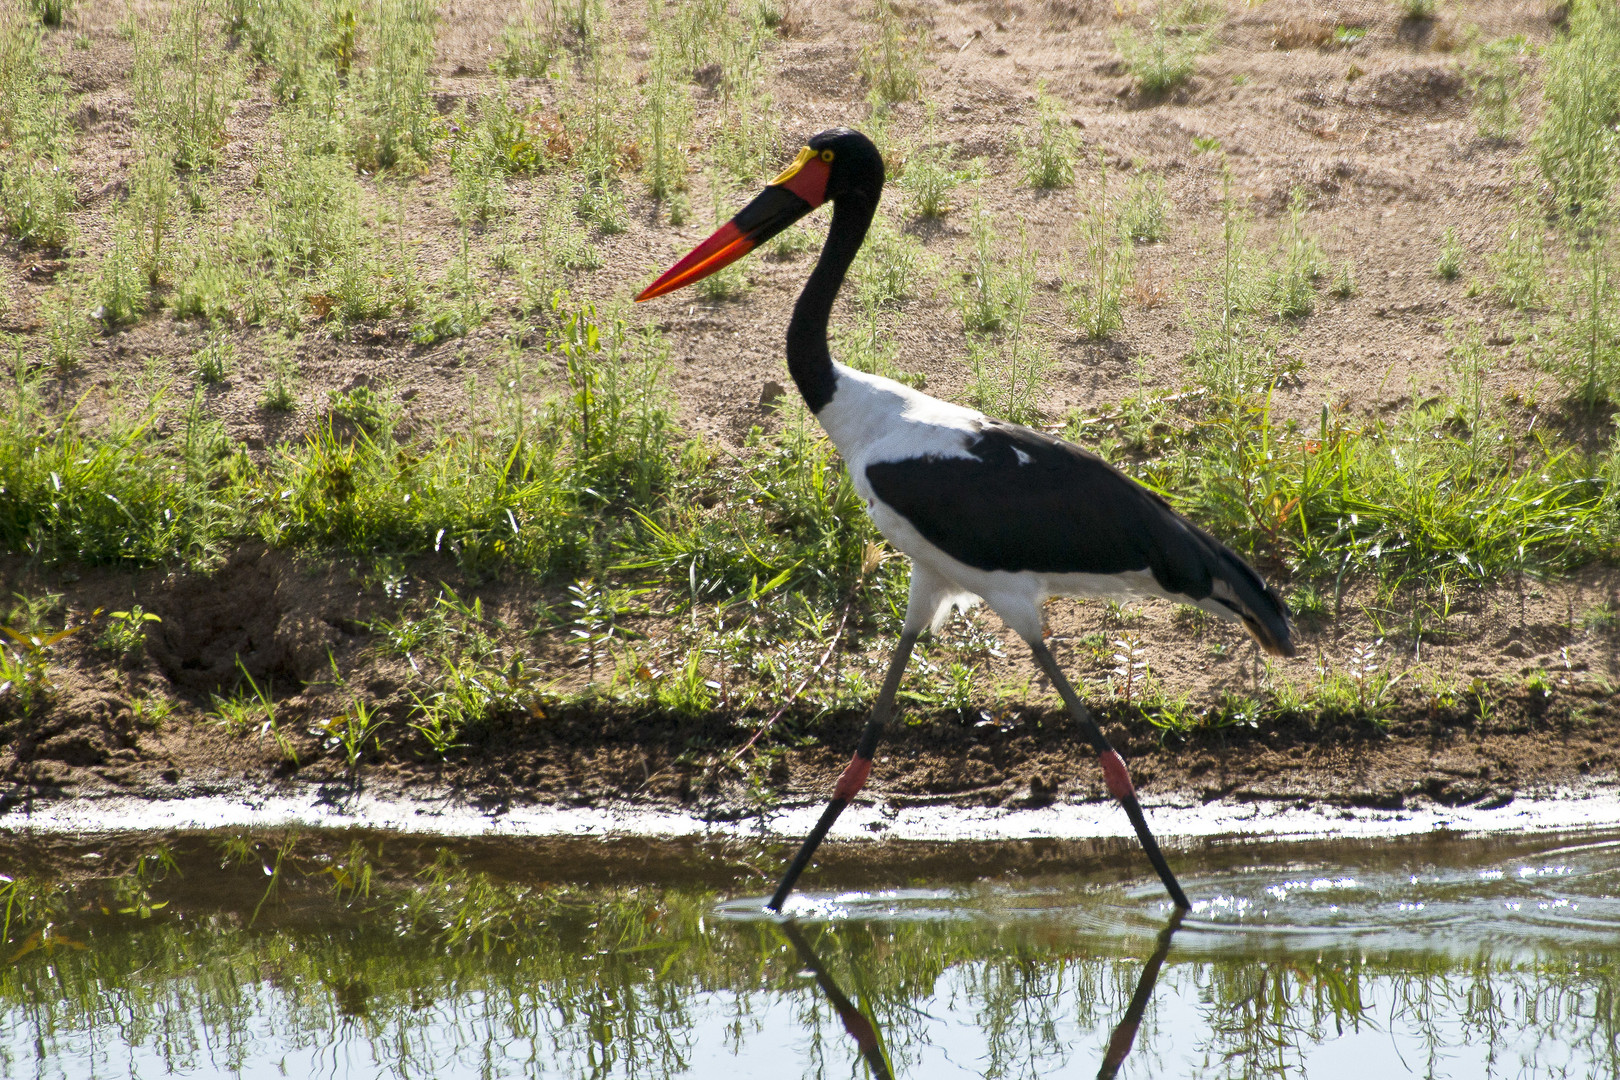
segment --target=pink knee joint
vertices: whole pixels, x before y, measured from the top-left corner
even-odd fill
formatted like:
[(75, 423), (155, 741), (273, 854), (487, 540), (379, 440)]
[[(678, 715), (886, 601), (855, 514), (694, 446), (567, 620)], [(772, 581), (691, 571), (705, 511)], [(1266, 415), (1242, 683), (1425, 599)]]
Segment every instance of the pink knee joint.
[(1111, 749), (1099, 757), (1108, 789), (1115, 798), (1122, 801), (1134, 796), (1134, 788), (1125, 763), (1117, 751)]
[(835, 787), (834, 797), (847, 801), (852, 800), (861, 789), (868, 778), (872, 765), (872, 759), (856, 755), (841, 775)]

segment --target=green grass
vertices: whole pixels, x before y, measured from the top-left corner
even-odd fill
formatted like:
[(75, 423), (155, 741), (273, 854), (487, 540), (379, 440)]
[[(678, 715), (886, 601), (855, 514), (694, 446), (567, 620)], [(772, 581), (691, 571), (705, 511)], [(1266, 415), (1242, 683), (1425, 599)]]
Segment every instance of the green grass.
[(492, 70), (508, 77), (538, 78), (565, 73), (568, 60), (565, 45), (567, 31), (563, 5), (553, 0), (521, 0), (516, 13), (509, 15), (500, 35), (498, 56), (490, 62)]
[(1315, 286), (1325, 271), (1326, 261), (1319, 244), (1306, 228), (1307, 206), (1304, 190), (1296, 188), (1291, 194), (1288, 220), (1278, 238), (1272, 261), (1273, 265), (1267, 284), (1268, 303), (1281, 319), (1298, 319), (1310, 314), (1315, 310)]
[(1573, 238), (1568, 256), (1569, 272), (1557, 311), (1543, 326), (1542, 364), (1554, 373), (1568, 395), (1588, 410), (1613, 401), (1620, 392), (1620, 312), (1617, 308), (1615, 258), (1611, 225), (1604, 224), (1582, 237)]
[(209, 332), (204, 345), (193, 354), (193, 366), (198, 380), (208, 384), (216, 384), (224, 381), (234, 366), (236, 357), (235, 345), (223, 329), (216, 328)]
[(694, 112), (686, 73), (681, 66), (677, 48), (668, 32), (654, 36), (655, 51), (644, 88), (643, 132), (648, 151), (644, 167), (649, 193), (655, 200), (670, 200), (685, 189), (687, 169), (686, 147), (691, 143)]
[(1021, 135), (1018, 143), (1017, 154), (1025, 183), (1040, 190), (1072, 186), (1075, 176), (1074, 159), (1079, 149), (1080, 139), (1061, 101), (1046, 91), (1044, 84), (1037, 88), (1035, 132)]
[(1535, 309), (1544, 306), (1548, 293), (1548, 277), (1545, 212), (1537, 194), (1522, 184), (1515, 192), (1515, 213), (1498, 243), (1497, 249), (1488, 256), (1486, 262), (1493, 276), (1492, 291), (1504, 302), (1516, 309)]
[(1555, 190), (1562, 208), (1576, 216), (1596, 211), (1608, 202), (1614, 181), (1617, 137), (1611, 121), (1620, 110), (1620, 12), (1602, 0), (1575, 0), (1568, 6), (1568, 33), (1558, 37), (1546, 48), (1543, 83), (1544, 108), (1532, 140), (1543, 177)]
[(1021, 322), (1028, 308), (1034, 285), (1034, 266), (1030, 259), (1021, 257), (1007, 266), (998, 253), (999, 244), (991, 212), (981, 201), (976, 201), (970, 213), (970, 249), (965, 260), (967, 265), (954, 291), (956, 304), (965, 330), (971, 333), (997, 332), (1009, 325)]
[(1476, 129), (1482, 138), (1502, 142), (1516, 138), (1523, 125), (1523, 115), (1519, 105), (1519, 94), (1526, 74), (1522, 61), (1530, 55), (1531, 48), (1522, 34), (1477, 45), (1464, 69)]
[(73, 179), (67, 168), (72, 135), (61, 78), (45, 72), (39, 52), (40, 32), (24, 20), (16, 7), (9, 7), (0, 14), (0, 228), (27, 246), (53, 246), (65, 243), (72, 234), (71, 215), (78, 205)]
[(955, 148), (948, 143), (937, 143), (916, 148), (907, 156), (900, 183), (907, 196), (910, 209), (916, 216), (926, 219), (941, 218), (956, 209), (954, 195), (959, 185), (981, 179), (985, 170), (983, 159), (977, 159), (965, 166), (957, 165)]
[(891, 308), (917, 296), (927, 271), (927, 257), (921, 245), (914, 239), (899, 231), (881, 214), (875, 221), (851, 271), (856, 302), (864, 309)]
[(915, 100), (922, 87), (920, 71), (924, 62), (925, 48), (919, 37), (903, 20), (891, 0), (877, 0), (875, 7), (875, 35), (861, 48), (859, 60), (860, 73), (874, 103), (887, 104)]
[(1168, 236), (1170, 203), (1162, 176), (1139, 166), (1130, 183), (1126, 197), (1119, 213), (1119, 226), (1122, 233), (1132, 241), (1142, 243), (1158, 243)]
[(1138, 88), (1145, 93), (1154, 95), (1166, 93), (1184, 84), (1194, 73), (1198, 56), (1209, 48), (1213, 37), (1211, 31), (1194, 32), (1153, 21), (1145, 37), (1128, 25), (1115, 33), (1114, 42)]
[(191, 171), (214, 167), (236, 100), (242, 95), (245, 79), (233, 54), (224, 48), (224, 27), (215, 5), (204, 0), (183, 0), (152, 25), (143, 20), (134, 39), (135, 56), (131, 85), (138, 123), (145, 134), (160, 143), (177, 166)]
[(1095, 184), (1083, 201), (1088, 208), (1075, 228), (1082, 255), (1079, 266), (1066, 269), (1063, 286), (1066, 308), (1072, 325), (1087, 338), (1094, 340), (1106, 339), (1123, 325), (1124, 300), (1132, 280), (1133, 248), (1128, 229), (1108, 196), (1106, 160), (1100, 154)]
[(967, 363), (971, 374), (968, 396), (973, 405), (994, 417), (1028, 425), (1038, 424), (1042, 419), (1040, 404), (1052, 363), (1050, 351), (1046, 344), (1025, 328), (1014, 326), (1002, 335), (973, 337), (969, 338)]
[(59, 28), (72, 10), (74, 0), (28, 0), (28, 6), (44, 27), (52, 29)]
[(1442, 237), (1441, 252), (1435, 263), (1435, 274), (1443, 280), (1450, 281), (1455, 280), (1462, 272), (1465, 267), (1467, 254), (1461, 243), (1454, 226), (1447, 226)]

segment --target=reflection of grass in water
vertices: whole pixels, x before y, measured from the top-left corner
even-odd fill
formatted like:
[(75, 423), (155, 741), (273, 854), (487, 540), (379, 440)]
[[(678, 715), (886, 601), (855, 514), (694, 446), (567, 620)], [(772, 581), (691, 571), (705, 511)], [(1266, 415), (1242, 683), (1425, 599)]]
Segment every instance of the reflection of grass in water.
[[(405, 1070), (434, 1069), (446, 1024), (467, 1052), (522, 1053), (525, 1037), (566, 1076), (612, 1061), (600, 1075), (674, 1075), (699, 1036), (719, 1038), (709, 994), (731, 995), (726, 1009), (746, 1023), (788, 994), (800, 1003), (798, 1024), (833, 1055), (856, 1053), (801, 973), (800, 956), (769, 922), (716, 921), (713, 882), (747, 890), (763, 880), (738, 870), (737, 850), (720, 851), (683, 887), (535, 883), (542, 876), (575, 876), (555, 862), (519, 881), (478, 867), (523, 868), (510, 850), (489, 845), (453, 852), (407, 841), (281, 834), (178, 842), (170, 848), (106, 853), (107, 871), (70, 880), (23, 877), (0, 884), (4, 956), (0, 994), (15, 1033), (55, 1055), (88, 1041), (127, 1040), (170, 1052), (180, 1045), (228, 1046), (251, 1057), (255, 1047), (290, 1046), (332, 1028), (334, 1013), (365, 1020), (344, 1037), (369, 1039), (380, 1060)], [(1494, 1030), (1505, 1042), (1540, 1037), (1548, 1009), (1566, 1018), (1559, 1044), (1598, 1057), (1613, 1043), (1620, 976), (1612, 959), (1595, 952), (1501, 958), (1400, 950), (1189, 957), (1178, 943), (1157, 993), (1197, 1004), (1199, 1032), (1160, 1030), (1150, 1013), (1136, 1052), (1152, 1056), (1170, 1039), (1195, 1039), (1200, 1057), (1294, 1066), (1307, 1051), (1352, 1029), (1398, 1030), (1403, 1040), (1429, 1038), (1431, 1053), (1455, 1050), (1456, 1030)], [(939, 1007), (975, 1018), (994, 1074), (1040, 1074), (1075, 1063), (1074, 1028), (1104, 1032), (1123, 1014), (1155, 927), (1103, 934), (1083, 920), (968, 919), (836, 923), (811, 932), (825, 969), (877, 1024), (902, 1075), (923, 1058)], [(611, 879), (610, 860), (580, 872)], [(1061, 903), (1088, 902), (1066, 889)]]

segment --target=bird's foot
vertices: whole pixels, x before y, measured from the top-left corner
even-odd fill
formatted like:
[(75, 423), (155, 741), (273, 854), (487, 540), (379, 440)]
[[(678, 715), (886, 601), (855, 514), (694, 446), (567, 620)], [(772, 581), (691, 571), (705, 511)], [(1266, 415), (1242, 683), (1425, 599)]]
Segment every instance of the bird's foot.
[[(842, 773), (835, 788), (834, 797), (847, 801), (852, 800), (866, 782), (872, 766), (872, 759), (856, 755)], [(1123, 761), (1120, 766), (1123, 770)]]
[(1099, 756), (1108, 789), (1117, 800), (1123, 801), (1134, 796), (1134, 787), (1125, 763), (1117, 751), (1111, 749)]

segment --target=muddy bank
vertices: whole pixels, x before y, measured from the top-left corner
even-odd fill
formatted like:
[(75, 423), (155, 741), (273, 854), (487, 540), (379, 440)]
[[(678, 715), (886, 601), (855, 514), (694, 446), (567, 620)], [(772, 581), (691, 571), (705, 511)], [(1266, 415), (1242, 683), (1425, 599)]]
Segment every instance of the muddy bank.
[[(854, 612), (838, 638), (772, 644), (796, 650), (785, 666), (763, 674), (764, 645), (733, 658), (705, 656), (701, 675), (721, 686), (702, 707), (672, 707), (660, 690), (685, 654), (657, 611), (627, 624), (640, 635), (632, 650), (602, 650), (596, 670), (582, 664), (572, 622), (537, 623), (535, 611), (566, 603), (561, 588), (521, 577), (469, 580), (448, 561), (414, 560), (400, 574), (408, 595), (367, 577), (366, 564), (253, 549), (240, 550), (212, 572), (39, 571), (20, 558), (0, 561), (6, 592), (18, 598), (5, 624), (43, 641), (66, 626), (71, 634), (37, 650), (12, 642), (17, 679), (0, 691), (0, 808), (117, 795), (153, 800), (255, 791), (334, 800), (358, 791), (440, 796), (485, 812), (548, 807), (637, 807), (729, 821), (820, 804), (853, 748), (891, 639), (873, 613)], [(1121, 612), (1099, 603), (1051, 605), (1052, 646), (1088, 696), (1149, 802), (1376, 810), (1487, 809), (1560, 790), (1604, 790), (1620, 777), (1620, 713), (1612, 701), (1615, 633), (1573, 615), (1614, 592), (1614, 572), (1602, 567), (1525, 595), (1482, 593), (1422, 646), (1367, 644), (1372, 634), (1357, 614), (1300, 624), (1304, 658), (1256, 671), (1235, 628), (1187, 622), (1168, 604)], [(875, 807), (980, 809), (1102, 804), (1107, 796), (1090, 748), (1049, 687), (1033, 677), (1025, 649), (990, 616), (974, 615), (925, 643), (902, 686), (902, 711), (886, 739), (868, 791)], [(482, 680), (482, 714), (465, 714), (451, 746), (435, 747), (424, 727), (457, 688), (452, 676)], [(1119, 637), (1148, 644), (1153, 686), (1128, 699), (1110, 667)], [(455, 637), (437, 661), (396, 641), (406, 627)], [(363, 710), (374, 727), (350, 757), (336, 735)], [(156, 616), (129, 633), (110, 613), (138, 609)], [(952, 671), (972, 670), (977, 680), (951, 702)], [(781, 711), (770, 735), (745, 749), (763, 721)]]
[[(367, 756), (352, 770), (339, 752), (313, 744), (296, 765), (267, 734), (227, 735), (215, 720), (172, 718), (157, 730), (140, 730), (125, 703), (105, 694), (100, 712), (60, 710), (6, 723), (5, 824), (25, 825), (31, 813), (83, 803), (85, 827), (95, 827), (99, 807), (205, 799), (195, 806), (243, 807), (214, 823), (251, 822), (259, 806), (306, 807), (339, 821), (371, 802), (391, 804), (384, 825), (463, 812), (485, 820), (513, 814), (535, 822), (552, 813), (565, 833), (573, 820), (603, 828), (643, 813), (698, 823), (780, 821), (791, 832), (792, 812), (819, 808), (859, 734), (859, 712), (782, 721), (803, 744), (738, 755), (758, 720), (717, 715), (683, 718), (645, 711), (573, 705), (491, 719), (445, 760), (412, 759), (408, 748)], [(1583, 699), (1568, 691), (1549, 701), (1533, 692), (1497, 699), (1484, 717), (1461, 708), (1440, 711), (1413, 697), (1381, 728), (1359, 718), (1288, 717), (1185, 735), (1163, 732), (1139, 711), (1118, 704), (1105, 709), (1107, 733), (1126, 756), (1150, 805), (1215, 809), (1235, 823), (1246, 816), (1300, 810), (1330, 819), (1344, 811), (1450, 816), (1485, 813), (1554, 794), (1603, 795), (1617, 790), (1615, 751), (1620, 724), (1597, 689)], [(1084, 739), (1065, 715), (1038, 705), (998, 720), (914, 711), (889, 734), (862, 804), (878, 823), (906, 813), (1036, 810), (1052, 808), (1095, 817), (1110, 810), (1099, 771)], [(210, 824), (202, 810), (186, 826)]]

